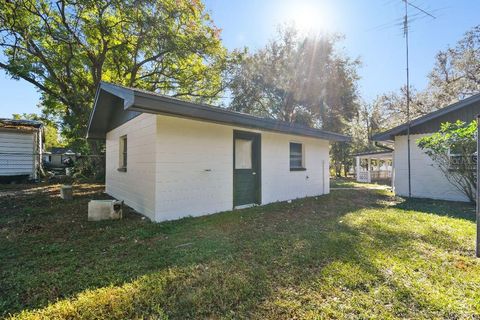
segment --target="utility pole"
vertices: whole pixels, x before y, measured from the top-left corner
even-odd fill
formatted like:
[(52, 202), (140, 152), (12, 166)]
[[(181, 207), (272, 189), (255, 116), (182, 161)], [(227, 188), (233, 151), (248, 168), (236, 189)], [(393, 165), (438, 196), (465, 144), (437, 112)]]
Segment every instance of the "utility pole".
[(408, 36), (409, 32), (408, 19), (408, 0), (404, 0), (405, 6), (404, 30), (406, 49), (406, 101), (407, 123), (407, 154), (408, 176), (408, 197), (411, 198), (411, 161), (410, 140), (410, 125), (411, 127), (410, 118), (410, 103), (409, 66), (409, 40)]
[(408, 197), (411, 198), (411, 158), (410, 135), (411, 120), (410, 117), (410, 96), (409, 61), (409, 34), (408, 7), (411, 6), (424, 14), (429, 16), (435, 19), (435, 16), (424, 10), (408, 2), (408, 0), (403, 0), (405, 7), (404, 27), (404, 31), (406, 50), (406, 102), (407, 124), (407, 155), (408, 177)]

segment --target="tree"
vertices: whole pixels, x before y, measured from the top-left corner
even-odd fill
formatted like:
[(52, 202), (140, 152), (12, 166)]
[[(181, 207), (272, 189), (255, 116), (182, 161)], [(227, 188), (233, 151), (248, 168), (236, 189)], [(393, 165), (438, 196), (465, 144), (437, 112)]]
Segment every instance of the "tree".
[(434, 68), (429, 76), (430, 80), (428, 89), (435, 103), (441, 107), (456, 101), (461, 100), (476, 93), (480, 92), (480, 25), (477, 25), (466, 33), (456, 46), (439, 52), (436, 56), (436, 60)]
[[(406, 106), (407, 102), (406, 93), (406, 87), (404, 86), (397, 92), (392, 92), (380, 95), (374, 100), (371, 112), (372, 112), (372, 130), (376, 132), (380, 132), (397, 126), (407, 122), (407, 113)], [(419, 92), (414, 87), (410, 87), (410, 103), (409, 107), (411, 120), (427, 114), (440, 108), (440, 107), (431, 100), (431, 97), (428, 92), (423, 91)]]
[(96, 89), (102, 80), (168, 94), (186, 99), (208, 101), (215, 99), (224, 86), (222, 75), (231, 58), (221, 43), (219, 36), (220, 30), (216, 28), (200, 1), (168, 0), (141, 1), (135, 0), (56, 0), (0, 1), (0, 47), (3, 51), (0, 66), (15, 79), (23, 79), (37, 87), (41, 93), (41, 104), (45, 115), (61, 118), (62, 133), (71, 143), (83, 145), (88, 119)]
[(55, 122), (49, 119), (44, 115), (38, 115), (33, 113), (29, 114), (24, 113), (22, 114), (13, 114), (12, 117), (14, 119), (19, 119), (34, 120), (39, 121), (43, 123), (45, 143), (44, 145), (45, 149), (49, 149), (52, 147), (59, 147), (64, 146), (64, 142), (60, 140), (60, 136), (58, 130), (58, 128)]
[(468, 124), (464, 122), (460, 121), (453, 123), (443, 123), (439, 131), (430, 136), (424, 137), (418, 140), (418, 145), (434, 162), (443, 173), (448, 180), (472, 202), (476, 202), (476, 150), (477, 152), (476, 138), (477, 124), (475, 120)]
[[(429, 84), (425, 90), (419, 91), (412, 87), (410, 91), (410, 110), (411, 120), (441, 108), (476, 93), (480, 92), (480, 25), (468, 31), (455, 47), (440, 51), (435, 58), (435, 65), (429, 76)], [(406, 122), (406, 87), (402, 87), (398, 92), (385, 93), (377, 97), (373, 103), (372, 114), (372, 127), (376, 131), (383, 131), (402, 124)]]
[(356, 72), (359, 62), (343, 56), (334, 48), (340, 37), (326, 36), (315, 36), (301, 37), (293, 27), (279, 28), (278, 35), (263, 48), (252, 54), (247, 55), (234, 74), (230, 88), (232, 95), (230, 106), (232, 109), (285, 121), (307, 124), (313, 126), (320, 126), (326, 129), (338, 129), (337, 123), (341, 125), (344, 119), (350, 120), (357, 112), (357, 90), (356, 83), (358, 76)]
[(373, 135), (381, 130), (381, 125), (383, 128), (383, 118), (380, 117), (380, 114), (375, 105), (369, 104), (362, 102), (359, 107), (359, 113), (347, 124), (347, 128), (348, 135), (352, 137), (351, 150), (352, 153), (356, 153), (370, 151), (377, 149), (371, 139)]
[[(234, 110), (294, 123), (298, 123), (310, 126), (338, 132), (347, 132), (348, 123), (358, 114), (357, 70), (359, 62), (344, 55), (336, 49), (336, 44), (342, 39), (338, 36), (318, 35), (301, 36), (293, 27), (279, 28), (278, 34), (263, 48), (254, 53), (247, 54), (244, 60), (237, 67), (233, 75), (230, 87), (231, 97), (230, 108)], [(345, 158), (349, 153), (349, 144), (340, 144), (332, 148), (332, 159), (336, 168), (341, 168)]]

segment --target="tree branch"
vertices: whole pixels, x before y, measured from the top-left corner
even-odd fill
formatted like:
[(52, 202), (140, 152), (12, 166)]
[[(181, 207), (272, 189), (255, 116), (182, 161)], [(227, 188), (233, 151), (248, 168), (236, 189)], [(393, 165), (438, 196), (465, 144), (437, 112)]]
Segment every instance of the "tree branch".
[[(69, 104), (68, 101), (38, 81), (33, 78), (29, 77), (25, 75), (15, 73), (15, 75), (30, 83), (34, 85), (41, 90), (50, 95), (58, 99), (63, 103), (67, 105)], [(0, 63), (0, 68), (2, 68), (8, 71), (9, 72), (11, 72), (8, 65), (1, 62)]]

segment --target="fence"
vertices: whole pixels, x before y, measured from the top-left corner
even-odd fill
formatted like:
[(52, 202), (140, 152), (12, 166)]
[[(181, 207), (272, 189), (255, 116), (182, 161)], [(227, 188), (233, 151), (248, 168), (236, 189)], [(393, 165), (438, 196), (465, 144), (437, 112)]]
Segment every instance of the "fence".
[(40, 172), (51, 171), (55, 174), (65, 174), (65, 168), (77, 166), (81, 165), (90, 160), (95, 158), (100, 160), (100, 162), (104, 162), (105, 156), (103, 155), (72, 155), (31, 153), (9, 152), (2, 151), (4, 152), (0, 152), (0, 176), (4, 181), (6, 177), (27, 177), (30, 179), (37, 179)]

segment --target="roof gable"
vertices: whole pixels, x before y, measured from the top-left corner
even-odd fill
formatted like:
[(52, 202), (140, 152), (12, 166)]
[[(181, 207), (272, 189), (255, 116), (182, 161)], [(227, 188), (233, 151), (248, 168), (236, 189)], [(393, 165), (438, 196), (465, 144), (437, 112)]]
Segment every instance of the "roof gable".
[[(452, 104), (448, 106), (425, 115), (411, 121), (410, 128), (410, 133), (413, 134), (432, 133), (438, 131), (442, 123), (449, 122), (454, 122), (458, 120), (469, 122), (477, 118), (477, 115), (480, 114), (480, 93)], [(377, 134), (372, 137), (372, 140), (377, 141), (389, 141), (394, 140), (394, 137), (398, 135), (405, 135), (407, 131), (408, 125), (406, 123), (381, 133)]]

